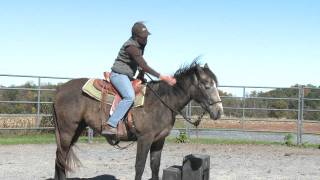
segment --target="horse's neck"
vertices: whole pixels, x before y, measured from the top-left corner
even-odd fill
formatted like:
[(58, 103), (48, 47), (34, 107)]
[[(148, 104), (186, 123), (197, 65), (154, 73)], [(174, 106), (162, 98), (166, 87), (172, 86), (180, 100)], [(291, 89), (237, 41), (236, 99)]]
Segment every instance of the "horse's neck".
[(173, 89), (174, 93), (170, 93), (169, 98), (172, 104), (171, 104), (172, 106), (170, 107), (174, 107), (176, 110), (181, 111), (190, 101), (190, 97), (189, 95), (185, 93), (185, 91), (179, 87), (174, 87)]
[(157, 91), (159, 92), (161, 88), (162, 89), (165, 88), (166, 92), (164, 93), (159, 93), (163, 101), (170, 107), (177, 111), (181, 111), (190, 101), (190, 96), (186, 90), (184, 90), (184, 87), (182, 87), (177, 84), (176, 86), (168, 87), (168, 85), (163, 83), (164, 84), (160, 83), (157, 85), (159, 86)]
[(191, 97), (192, 81), (190, 77), (179, 77), (181, 78), (177, 79), (177, 84), (171, 89), (175, 92), (173, 94), (177, 95), (176, 96), (172, 98), (176, 98), (175, 107), (180, 111), (191, 101)]

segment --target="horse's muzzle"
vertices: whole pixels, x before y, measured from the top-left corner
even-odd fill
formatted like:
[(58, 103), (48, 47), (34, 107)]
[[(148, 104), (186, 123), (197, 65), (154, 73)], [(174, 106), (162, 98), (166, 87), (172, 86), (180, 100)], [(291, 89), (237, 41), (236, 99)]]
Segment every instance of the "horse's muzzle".
[(210, 105), (210, 112), (209, 110), (210, 119), (216, 120), (221, 118), (221, 116), (223, 113), (223, 108), (222, 103), (216, 103), (218, 104)]

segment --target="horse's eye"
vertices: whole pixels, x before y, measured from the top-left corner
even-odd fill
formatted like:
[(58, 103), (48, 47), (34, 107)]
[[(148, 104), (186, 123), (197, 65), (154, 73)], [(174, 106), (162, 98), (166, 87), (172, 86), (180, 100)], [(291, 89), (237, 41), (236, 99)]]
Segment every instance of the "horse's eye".
[(203, 81), (199, 84), (203, 89), (207, 89), (206, 90), (211, 88), (211, 84), (205, 81)]
[(210, 89), (211, 87), (210, 83), (203, 82), (203, 87), (206, 89)]

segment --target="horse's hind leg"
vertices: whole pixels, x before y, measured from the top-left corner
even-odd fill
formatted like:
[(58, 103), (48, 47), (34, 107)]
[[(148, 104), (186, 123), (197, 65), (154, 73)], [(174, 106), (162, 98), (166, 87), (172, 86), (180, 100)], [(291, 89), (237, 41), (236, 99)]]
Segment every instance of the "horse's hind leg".
[(71, 142), (71, 136), (66, 133), (58, 132), (58, 136), (56, 131), (57, 145), (56, 155), (55, 166), (55, 180), (65, 180), (66, 178), (66, 171), (68, 170), (68, 166), (66, 161), (67, 157), (67, 156)]
[[(55, 170), (55, 174), (54, 179), (57, 180), (65, 180), (66, 178), (66, 171), (64, 166), (63, 168), (63, 166), (60, 162), (58, 158), (58, 156), (62, 157), (62, 158), (66, 156), (65, 152), (58, 152), (58, 149), (56, 152)], [(57, 155), (60, 153), (62, 155)]]
[(150, 152), (150, 165), (152, 172), (152, 180), (159, 180), (159, 170), (161, 158), (161, 155), (165, 140), (164, 138), (162, 139), (161, 139), (156, 142), (155, 142), (151, 145)]
[(77, 125), (79, 126), (68, 126), (68, 129), (62, 129), (56, 128), (57, 148), (56, 154), (55, 171), (55, 180), (65, 180), (66, 178), (66, 172), (72, 170), (70, 164), (70, 163), (74, 162), (75, 163), (80, 163), (76, 156), (75, 155), (72, 149), (72, 147), (74, 144), (78, 139), (81, 134), (81, 132), (85, 129), (86, 125), (83, 121), (82, 122)]

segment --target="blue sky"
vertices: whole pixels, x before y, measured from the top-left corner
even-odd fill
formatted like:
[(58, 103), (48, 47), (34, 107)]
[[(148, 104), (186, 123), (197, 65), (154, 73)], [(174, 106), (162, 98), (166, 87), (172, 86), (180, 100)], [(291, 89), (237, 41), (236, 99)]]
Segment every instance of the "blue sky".
[(102, 72), (109, 70), (121, 46), (130, 36), (131, 27), (135, 21), (144, 20), (151, 34), (144, 56), (150, 66), (164, 74), (173, 74), (182, 64), (191, 62), (197, 55), (203, 55), (202, 62), (208, 63), (210, 68), (214, 71), (222, 85), (277, 86), (285, 87), (297, 84), (312, 84), (320, 87), (320, 1), (314, 0), (297, 1), (293, 0), (257, 0), (195, 1), (170, 0), (162, 1), (128, 1), (80, 0), (58, 1), (10, 0), (12, 1), (0, 1), (0, 74), (9, 74), (72, 77), (102, 77)]

